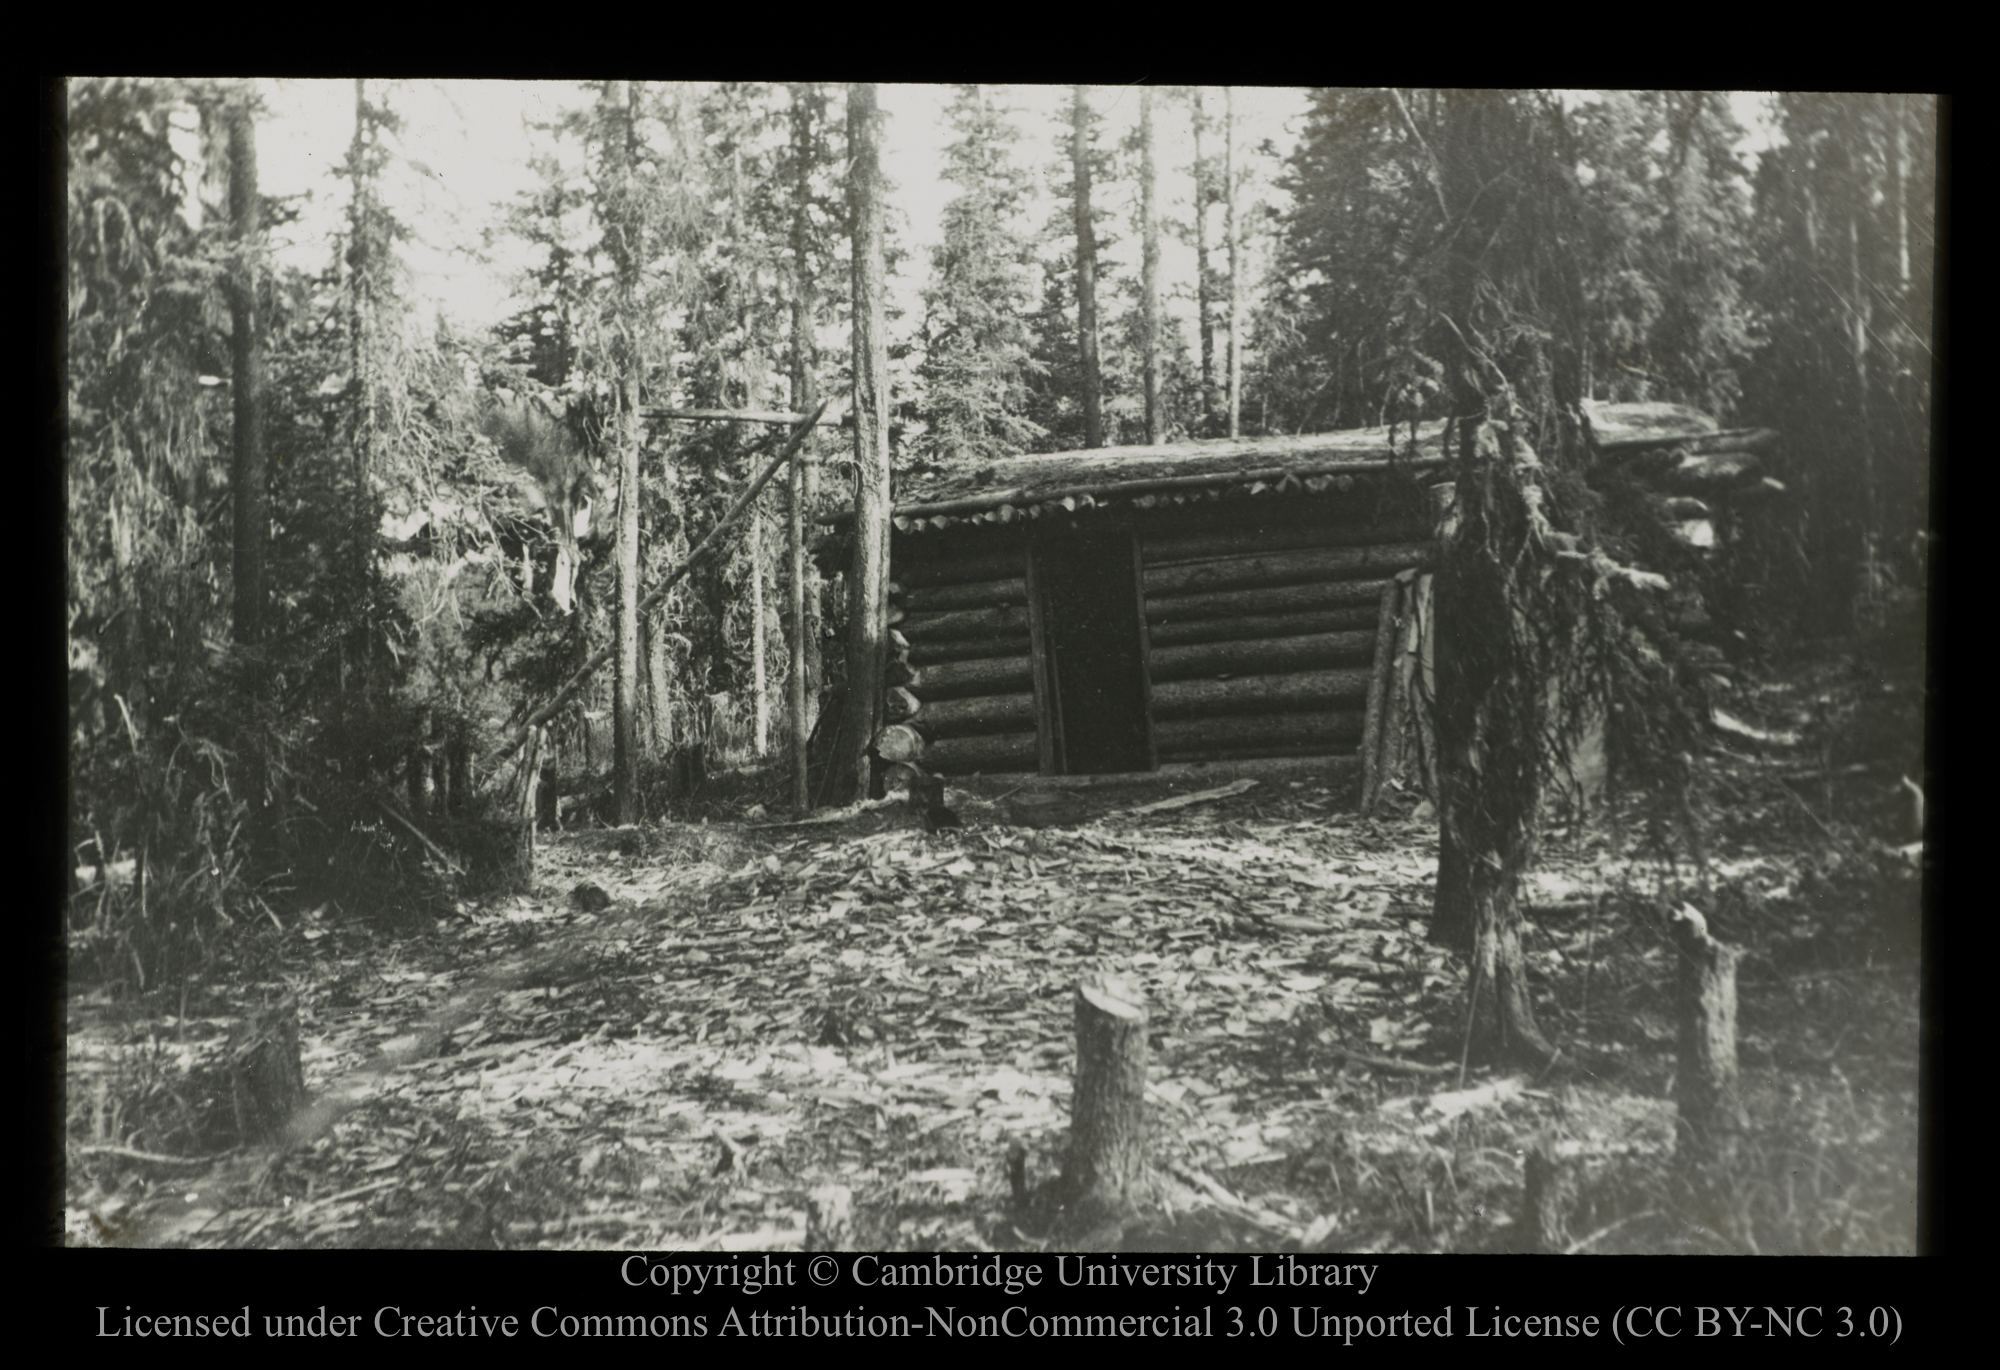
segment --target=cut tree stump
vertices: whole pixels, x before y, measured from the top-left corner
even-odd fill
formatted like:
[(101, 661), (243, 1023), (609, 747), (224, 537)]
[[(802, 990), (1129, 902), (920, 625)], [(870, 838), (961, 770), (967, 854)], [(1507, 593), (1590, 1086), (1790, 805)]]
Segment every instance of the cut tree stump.
[(1061, 1182), (1073, 1226), (1080, 1231), (1128, 1217), (1146, 1201), (1151, 1189), (1144, 1101), (1148, 1055), (1145, 1009), (1108, 984), (1079, 986), (1074, 1003), (1078, 1054), (1070, 1139)]
[(806, 1230), (804, 1250), (808, 1252), (847, 1252), (855, 1249), (852, 1219), (852, 1193), (846, 1186), (828, 1185), (813, 1189), (808, 1196)]
[(1560, 1253), (1567, 1249), (1569, 1242), (1567, 1228), (1568, 1180), (1556, 1140), (1545, 1133), (1536, 1139), (1526, 1157), (1521, 1228), (1522, 1249), (1527, 1252)]
[(288, 1122), (308, 1101), (299, 1054), (295, 1003), (290, 1001), (258, 1013), (233, 1031), (228, 1056), (232, 1103), (238, 1138), (244, 1143), (265, 1143), (280, 1139)]
[(1679, 1020), (1678, 1063), (1675, 1099), (1678, 1112), (1678, 1153), (1684, 1170), (1718, 1174), (1732, 1167), (1749, 1119), (1739, 1096), (1736, 1018), (1736, 969), (1740, 951), (1711, 937), (1702, 913), (1685, 904), (1671, 919), (1678, 957), (1677, 1002)]

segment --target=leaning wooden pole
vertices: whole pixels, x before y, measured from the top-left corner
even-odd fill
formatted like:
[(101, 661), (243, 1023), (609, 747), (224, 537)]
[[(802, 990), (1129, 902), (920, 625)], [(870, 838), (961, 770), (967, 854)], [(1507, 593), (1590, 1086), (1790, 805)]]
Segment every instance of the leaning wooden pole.
[[(723, 533), (738, 521), (811, 433), (820, 411), (816, 411), (808, 420), (793, 429), (784, 447), (759, 474), (739, 500), (671, 573), (638, 604), (642, 615), (657, 607), (672, 588), (719, 545)], [(530, 714), (511, 739), (487, 763), (490, 771), (525, 744), (531, 730), (550, 720), (580, 692), (597, 670), (610, 660), (614, 647), (606, 647), (596, 650), (548, 702)]]
[(1359, 810), (1363, 817), (1372, 814), (1383, 778), (1383, 740), (1389, 725), (1385, 718), (1391, 693), (1390, 685), (1401, 587), (1399, 581), (1392, 579), (1382, 590), (1374, 648), (1373, 664), (1369, 679), (1360, 752), (1363, 776)]

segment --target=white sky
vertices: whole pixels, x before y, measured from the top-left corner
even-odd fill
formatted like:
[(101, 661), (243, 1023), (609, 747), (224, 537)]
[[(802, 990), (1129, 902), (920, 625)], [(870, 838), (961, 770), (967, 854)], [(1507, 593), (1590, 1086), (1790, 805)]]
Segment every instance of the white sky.
[[(426, 322), (437, 309), (471, 328), (489, 325), (513, 311), (507, 292), (508, 266), (477, 260), (482, 231), (499, 220), (498, 208), (534, 183), (526, 162), (533, 144), (525, 122), (545, 119), (582, 98), (572, 83), (398, 80), (387, 87), (388, 100), (405, 122), (394, 150), (419, 171), (387, 196), (418, 238), (404, 249)], [(259, 127), (259, 173), (265, 194), (311, 196), (280, 255), (288, 264), (312, 270), (330, 261), (343, 220), (347, 187), (332, 175), (353, 136), (354, 87), (351, 81), (284, 80), (261, 82), (269, 110)], [(885, 112), (885, 169), (895, 188), (891, 205), (902, 215), (896, 229), (911, 255), (894, 287), (909, 329), (921, 315), (918, 301), (949, 189), (939, 181), (949, 90), (941, 86), (887, 85), (880, 92)], [(1069, 87), (1005, 87), (1001, 96), (1018, 111), (1020, 164), (1038, 174), (1057, 159), (1056, 136), (1067, 115)], [(1185, 218), (1192, 195), (1192, 135), (1185, 107), (1157, 96), (1154, 103), (1163, 215)], [(1270, 138), (1283, 151), (1292, 145), (1288, 125), (1306, 111), (1304, 90), (1238, 87), (1235, 94), (1240, 150)], [(1111, 253), (1131, 275), (1137, 270), (1136, 234), (1130, 226), (1137, 185), (1120, 181), (1099, 188), (1100, 221), (1125, 240)], [(1137, 124), (1139, 100), (1135, 87), (1099, 87), (1092, 101), (1106, 121), (1101, 137), (1113, 143)], [(1163, 245), (1163, 289), (1193, 289), (1193, 252), (1170, 240)], [(1053, 204), (1045, 194), (1029, 215), (1030, 231), (1045, 223)], [(1266, 163), (1250, 198), (1272, 198)], [(1212, 118), (1220, 119), (1222, 91), (1209, 91)]]
[[(470, 330), (488, 326), (519, 308), (509, 295), (508, 278), (524, 263), (483, 259), (482, 238), (514, 196), (535, 183), (526, 163), (538, 140), (527, 128), (587, 99), (575, 83), (399, 80), (386, 84), (387, 99), (404, 121), (394, 147), (400, 162), (386, 197), (415, 235), (403, 249), (419, 307), (412, 325), (427, 328), (439, 311)], [(344, 219), (347, 189), (332, 173), (353, 137), (353, 82), (283, 79), (260, 82), (269, 112), (259, 125), (260, 179), (266, 194), (310, 196), (279, 250), (283, 261), (306, 270), (329, 263)], [(905, 316), (895, 330), (907, 334), (922, 320), (920, 298), (950, 188), (939, 182), (950, 89), (935, 85), (887, 85), (880, 89), (886, 117), (885, 158), (899, 237), (910, 254), (891, 289)], [(1056, 209), (1044, 175), (1056, 163), (1071, 98), (1067, 86), (994, 87), (996, 96), (1015, 111), (1018, 162), (1038, 178), (1038, 195), (1024, 226), (1037, 232)], [(1299, 88), (1236, 87), (1239, 157), (1253, 178), (1245, 199), (1276, 204), (1282, 196), (1271, 184), (1278, 162), (1242, 154), (1269, 139), (1282, 157), (1293, 147), (1308, 95)], [(1180, 102), (1156, 97), (1154, 104), (1162, 215), (1185, 221), (1192, 197), (1193, 142), (1188, 109)], [(1098, 221), (1121, 241), (1110, 250), (1127, 280), (1137, 275), (1136, 179), (1126, 175), (1097, 187)], [(1167, 233), (1162, 247), (1162, 284), (1169, 311), (1192, 339), (1194, 251)], [(1104, 118), (1101, 139), (1113, 147), (1137, 124), (1139, 100), (1136, 86), (1093, 88), (1093, 104)], [(1767, 145), (1767, 95), (1732, 95), (1736, 116), (1754, 132), (1743, 149), (1752, 156)], [(1219, 122), (1224, 92), (1212, 87), (1206, 92), (1211, 118)], [(1260, 280), (1265, 264), (1254, 253), (1244, 269), (1250, 282)], [(1220, 210), (1212, 210), (1211, 244), (1221, 243)], [(385, 87), (371, 80), (371, 97), (380, 98)]]

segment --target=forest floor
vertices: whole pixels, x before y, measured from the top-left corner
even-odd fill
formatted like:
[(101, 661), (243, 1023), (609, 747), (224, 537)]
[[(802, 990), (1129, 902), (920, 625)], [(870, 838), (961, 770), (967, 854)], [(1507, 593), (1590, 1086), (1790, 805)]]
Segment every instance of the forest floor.
[[(933, 834), (898, 807), (832, 825), (676, 824), (570, 833), (543, 840), (530, 892), (466, 904), (431, 930), (395, 935), (327, 906), (264, 928), (230, 981), (193, 995), (115, 1002), (80, 986), (70, 997), (68, 1214), (72, 1244), (206, 1247), (775, 1249), (800, 1245), (809, 1192), (832, 1183), (851, 1189), (857, 1245), (890, 1250), (1040, 1249), (1047, 1242), (1014, 1201), (1006, 1154), (1025, 1148), (1029, 1187), (1059, 1171), (1068, 1130), (1077, 984), (1110, 975), (1139, 992), (1150, 1016), (1149, 1130), (1166, 1209), (1094, 1246), (1188, 1250), (1497, 1251), (1518, 1245), (1524, 1155), (1538, 1140), (1556, 1145), (1570, 1166), (1574, 1251), (1911, 1253), (1916, 1241), (1921, 854), (1904, 774), (1921, 779), (1920, 695), (1903, 659), (1863, 643), (1795, 663), (1728, 701), (1762, 739), (1718, 736), (1707, 769), (1716, 840), (1706, 871), (1649, 860), (1635, 825), (1592, 824), (1553, 833), (1527, 893), (1529, 961), (1541, 1024), (1563, 1054), (1540, 1076), (1463, 1065), (1463, 968), (1425, 940), (1438, 846), (1429, 807), (1397, 794), (1388, 817), (1360, 820), (1317, 783), (1275, 779), (1169, 811), (1131, 812), (1165, 791), (1062, 796), (1026, 825), (954, 787), (967, 825)], [(1668, 909), (1701, 906), (1717, 936), (1741, 946), (1739, 1047), (1752, 1131), (1736, 1192), (1695, 1203), (1672, 1184), (1674, 1028)], [(203, 1105), (197, 1085), (243, 1014), (294, 999), (310, 1107), (284, 1149), (174, 1156), (165, 1138)]]

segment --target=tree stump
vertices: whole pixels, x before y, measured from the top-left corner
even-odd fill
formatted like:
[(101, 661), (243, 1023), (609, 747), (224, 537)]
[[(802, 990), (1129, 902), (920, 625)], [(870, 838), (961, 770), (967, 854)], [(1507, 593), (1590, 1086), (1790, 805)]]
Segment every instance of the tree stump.
[(1552, 1135), (1544, 1134), (1536, 1139), (1526, 1157), (1521, 1228), (1522, 1249), (1529, 1252), (1560, 1253), (1568, 1247), (1567, 1210), (1569, 1200), (1568, 1183), (1557, 1141)]
[(804, 1250), (808, 1252), (845, 1252), (855, 1250), (852, 1216), (852, 1193), (846, 1186), (828, 1185), (813, 1189), (808, 1196), (806, 1230)]
[(1140, 1206), (1150, 1189), (1144, 1097), (1148, 1058), (1145, 1011), (1110, 986), (1078, 987), (1075, 1002), (1078, 1061), (1072, 1108), (1071, 1134), (1061, 1186), (1076, 1224), (1086, 1228), (1122, 1218)]
[(1678, 957), (1677, 1004), (1679, 1018), (1678, 1063), (1675, 1099), (1679, 1122), (1679, 1160), (1689, 1172), (1721, 1173), (1732, 1167), (1749, 1119), (1739, 1097), (1736, 1019), (1736, 969), (1740, 951), (1711, 937), (1704, 916), (1685, 904), (1671, 919)]
[(296, 1004), (290, 1001), (257, 1014), (232, 1032), (228, 1055), (231, 1096), (238, 1138), (245, 1143), (267, 1142), (279, 1139), (286, 1124), (307, 1102), (297, 1038)]

